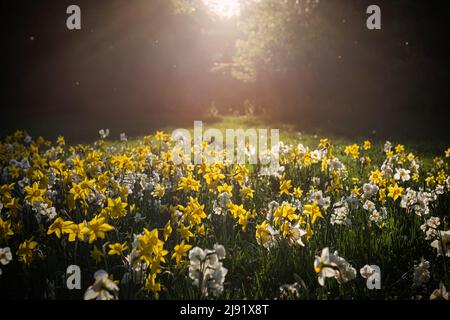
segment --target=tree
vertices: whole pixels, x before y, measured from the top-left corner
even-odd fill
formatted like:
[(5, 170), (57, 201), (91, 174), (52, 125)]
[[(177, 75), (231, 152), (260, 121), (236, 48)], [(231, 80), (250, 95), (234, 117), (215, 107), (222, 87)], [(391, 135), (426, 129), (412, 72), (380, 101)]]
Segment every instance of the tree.
[(306, 35), (302, 31), (308, 24), (308, 17), (319, 1), (289, 0), (282, 1), (276, 0), (264, 0), (258, 1), (246, 0), (243, 15), (238, 25), (239, 29), (243, 34), (243, 38), (236, 41), (236, 53), (230, 66), (232, 76), (245, 82), (254, 82), (265, 73), (276, 74), (284, 74), (289, 70), (289, 65), (297, 60), (298, 56), (302, 54), (302, 47), (300, 38)]
[[(231, 62), (216, 62), (213, 71), (220, 71), (228, 73), (236, 79), (246, 82), (254, 82), (264, 74), (269, 73), (284, 73), (288, 70), (289, 64), (296, 60), (302, 49), (300, 38), (306, 34), (302, 31), (308, 24), (308, 18), (318, 4), (320, 0), (241, 0), (241, 14), (237, 19), (238, 33), (236, 43), (236, 52)], [(203, 14), (206, 8), (204, 0), (172, 0), (173, 7), (175, 13), (190, 14)]]

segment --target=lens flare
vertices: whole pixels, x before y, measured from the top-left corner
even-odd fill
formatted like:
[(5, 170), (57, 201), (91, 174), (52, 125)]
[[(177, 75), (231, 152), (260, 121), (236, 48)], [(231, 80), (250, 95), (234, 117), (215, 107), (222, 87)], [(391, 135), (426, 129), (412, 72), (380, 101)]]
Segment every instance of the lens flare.
[(231, 18), (240, 15), (241, 9), (241, 5), (240, 0), (203, 0), (208, 9), (214, 14), (215, 14), (220, 17), (225, 18)]

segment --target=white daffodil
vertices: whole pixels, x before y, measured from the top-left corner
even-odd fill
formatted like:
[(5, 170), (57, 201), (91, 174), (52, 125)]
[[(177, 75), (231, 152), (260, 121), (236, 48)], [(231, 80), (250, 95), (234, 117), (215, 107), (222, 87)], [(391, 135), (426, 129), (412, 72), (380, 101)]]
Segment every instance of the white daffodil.
[(438, 232), (438, 228), (440, 224), (440, 218), (438, 217), (429, 217), (431, 218), (427, 219), (425, 223), (420, 226), (420, 228), (426, 235), (425, 239), (428, 240), (432, 240), (438, 237), (439, 236)]
[(214, 247), (214, 249), (217, 255), (219, 260), (221, 260), (225, 259), (226, 255), (226, 252), (224, 246), (219, 244), (215, 244)]
[(444, 255), (448, 257), (450, 257), (450, 230), (446, 230), (448, 231), (439, 231), (438, 234), (438, 239), (434, 240), (430, 245), (434, 248), (437, 249), (437, 255)]
[(98, 270), (94, 275), (95, 283), (87, 289), (84, 295), (84, 300), (94, 300), (92, 299), (101, 300), (118, 300), (118, 295), (119, 289), (117, 285), (113, 281), (109, 279), (109, 276), (107, 272), (103, 270)]
[(449, 300), (449, 296), (450, 296), (446, 289), (446, 288), (443, 283), (440, 283), (440, 285), (439, 289), (434, 290), (430, 297), (430, 300)]
[(326, 278), (330, 278), (335, 277), (336, 273), (336, 271), (332, 265), (331, 264), (330, 254), (328, 246), (322, 250), (320, 257), (316, 255), (314, 262), (314, 269), (318, 276), (318, 281), (321, 286), (323, 286)]
[(189, 277), (193, 280), (193, 284), (199, 288), (202, 296), (207, 297), (213, 296), (216, 297), (220, 295), (223, 291), (223, 284), (225, 280), (225, 277), (228, 271), (223, 265), (221, 261), (225, 258), (226, 254), (225, 249), (222, 245), (216, 244), (214, 246), (214, 250), (204, 250), (198, 247), (191, 249), (189, 253), (190, 264), (189, 267)]
[(365, 199), (369, 199), (377, 194), (379, 190), (379, 188), (376, 184), (372, 183), (365, 183), (363, 186), (363, 193), (364, 191), (363, 198)]
[(109, 133), (109, 129), (101, 129), (100, 131), (99, 129), (99, 134), (102, 139), (106, 139), (109, 135), (110, 131)]
[(6, 248), (0, 248), (0, 262), (2, 265), (6, 265), (9, 264), (10, 261), (12, 261), (12, 255), (11, 251), (9, 247), (4, 247)]
[(352, 194), (352, 195), (347, 198), (346, 200), (349, 205), (351, 209), (358, 209), (359, 205), (359, 200), (356, 196)]
[(330, 218), (330, 223), (333, 225), (337, 224), (338, 225), (351, 225), (351, 219), (348, 217), (349, 211), (347, 202), (342, 202), (344, 203), (339, 203), (335, 204), (336, 208), (334, 208), (334, 210)]
[(357, 274), (356, 269), (351, 266), (345, 259), (339, 256), (337, 251), (335, 251), (335, 252), (332, 256), (332, 263), (336, 264), (337, 270), (336, 275), (335, 277), (339, 284), (340, 283), (344, 283), (349, 281), (355, 279)]
[(410, 170), (407, 170), (402, 168), (398, 169), (397, 167), (396, 172), (394, 175), (394, 179), (398, 181), (399, 180), (403, 181), (403, 182), (411, 180), (410, 179)]
[(386, 141), (384, 145), (384, 152), (387, 153), (391, 151), (392, 147), (392, 143), (390, 141)]
[(363, 206), (364, 209), (370, 212), (376, 209), (375, 204), (371, 201), (370, 200), (366, 200)]
[(321, 256), (316, 256), (314, 263), (314, 269), (318, 276), (319, 285), (323, 286), (326, 278), (330, 278), (334, 277), (340, 284), (347, 282), (356, 278), (357, 271), (343, 258), (339, 256), (337, 251), (334, 252), (334, 254), (330, 254), (328, 246), (322, 250)]
[(366, 265), (360, 269), (360, 273), (363, 278), (367, 279), (372, 276), (375, 272), (375, 269), (373, 268), (369, 265)]
[(298, 225), (290, 225), (289, 228), (289, 232), (287, 236), (289, 244), (296, 244), (301, 246), (305, 246), (305, 245), (302, 240), (302, 237), (308, 233), (303, 229), (297, 224)]

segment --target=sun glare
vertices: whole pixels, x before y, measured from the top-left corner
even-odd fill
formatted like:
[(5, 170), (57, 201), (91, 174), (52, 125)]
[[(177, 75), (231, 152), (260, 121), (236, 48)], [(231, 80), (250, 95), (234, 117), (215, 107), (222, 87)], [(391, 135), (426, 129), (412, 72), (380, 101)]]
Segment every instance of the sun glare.
[(225, 18), (232, 18), (232, 17), (240, 15), (241, 7), (240, 0), (203, 0), (208, 9), (213, 13), (220, 17)]

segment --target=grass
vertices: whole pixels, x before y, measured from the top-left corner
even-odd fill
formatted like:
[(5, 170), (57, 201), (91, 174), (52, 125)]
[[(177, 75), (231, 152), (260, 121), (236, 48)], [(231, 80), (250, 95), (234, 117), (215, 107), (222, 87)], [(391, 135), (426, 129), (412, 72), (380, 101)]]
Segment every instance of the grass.
[[(371, 136), (357, 135), (352, 137), (335, 134), (319, 128), (315, 131), (303, 131), (295, 125), (280, 121), (273, 121), (266, 116), (217, 116), (215, 117), (206, 117), (203, 121), (203, 132), (209, 129), (217, 129), (221, 131), (224, 137), (227, 129), (241, 129), (245, 130), (250, 129), (278, 129), (280, 134), (280, 141), (293, 145), (302, 144), (306, 147), (312, 148), (316, 148), (322, 138), (328, 138), (335, 146), (339, 152), (343, 151), (344, 147), (356, 143), (360, 143), (367, 139), (371, 141), (374, 146), (374, 150), (382, 150), (386, 140), (376, 136), (376, 134)], [(428, 167), (432, 165), (432, 161), (436, 154), (440, 154), (449, 146), (440, 141), (417, 141), (402, 137), (389, 141), (394, 145), (399, 143), (407, 146), (408, 150), (420, 156), (423, 163)], [(139, 144), (143, 136), (130, 137), (126, 143), (115, 140), (108, 141), (108, 145), (113, 146), (135, 146)], [(159, 129), (170, 133), (179, 127), (166, 126)], [(182, 129), (188, 129), (193, 136), (193, 122)], [(370, 155), (376, 158), (380, 156), (378, 152), (372, 152)]]
[[(248, 183), (255, 191), (254, 199), (245, 199), (240, 196), (231, 168), (225, 167), (223, 171), (228, 182), (235, 184), (231, 200), (257, 215), (248, 222), (247, 231), (229, 214), (222, 217), (213, 215), (205, 221), (206, 232), (204, 236), (198, 235), (190, 244), (204, 248), (212, 248), (215, 243), (221, 243), (228, 253), (223, 265), (228, 269), (222, 299), (280, 299), (280, 286), (297, 282), (301, 287), (298, 297), (288, 297), (303, 299), (410, 299), (419, 296), (426, 299), (441, 281), (449, 288), (450, 283), (448, 257), (438, 256), (419, 228), (430, 215), (440, 217), (442, 230), (448, 230), (450, 203), (448, 189), (431, 204), (429, 216), (423, 218), (399, 207), (399, 200), (388, 199), (383, 205), (387, 211), (387, 216), (382, 227), (368, 225), (369, 212), (360, 205), (348, 213), (352, 221), (352, 226), (332, 225), (330, 221), (331, 209), (324, 210), (324, 218), (314, 225), (314, 234), (304, 247), (289, 245), (285, 240), (269, 251), (257, 243), (255, 236), (256, 226), (264, 221), (269, 202), (293, 201), (291, 196), (279, 195), (280, 178), (253, 176), (251, 170)], [(37, 260), (29, 270), (18, 266), (13, 277), (3, 277), (0, 281), (18, 296), (24, 296), (42, 297), (42, 292), (47, 290), (45, 279), (59, 282), (68, 264), (78, 264), (90, 275), (100, 268), (104, 268), (117, 279), (121, 280), (121, 299), (155, 298), (152, 294), (143, 290), (141, 285), (124, 281), (124, 276), (131, 271), (120, 257), (107, 257), (100, 265), (93, 264), (89, 256), (92, 245), (82, 241), (73, 244), (51, 237), (44, 237), (48, 224), (35, 221), (30, 207), (25, 207), (24, 211), (16, 219), (23, 225), (21, 241), (33, 235), (42, 243), (42, 260)], [(383, 151), (384, 141), (372, 138), (373, 144), (372, 149), (360, 152), (372, 159), (371, 165), (363, 165), (344, 153), (345, 146), (356, 143), (360, 145), (367, 137), (324, 136), (319, 132), (302, 132), (292, 125), (272, 122), (268, 119), (247, 116), (207, 118), (204, 122), (204, 129), (215, 128), (220, 130), (257, 128), (280, 129), (280, 141), (295, 146), (300, 143), (313, 150), (318, 146), (321, 138), (329, 138), (334, 147), (334, 154), (347, 166), (348, 176), (343, 182), (345, 188), (327, 191), (331, 180), (329, 175), (321, 171), (320, 165), (298, 166), (296, 161), (284, 161), (285, 172), (294, 185), (307, 192), (313, 184), (313, 176), (321, 180), (315, 187), (331, 197), (331, 205), (350, 195), (351, 189), (368, 181), (370, 171), (382, 165), (386, 157)], [(127, 242), (131, 248), (134, 234), (139, 234), (145, 228), (162, 230), (171, 217), (162, 207), (184, 205), (188, 202), (188, 194), (178, 191), (174, 185), (159, 201), (149, 193), (143, 191), (143, 196), (133, 192), (127, 196), (128, 205), (135, 204), (144, 219), (137, 223), (131, 213), (112, 223), (116, 230), (98, 245), (105, 246), (107, 242)], [(357, 271), (366, 264), (375, 264), (381, 268), (382, 290), (369, 290), (364, 279), (359, 276), (348, 283), (340, 284), (333, 279), (327, 279), (324, 287), (320, 286), (313, 268), (314, 259), (325, 246), (338, 251)], [(198, 291), (187, 274), (187, 267), (176, 268), (170, 258), (158, 278), (162, 286), (161, 299), (199, 299)], [(143, 144), (143, 137), (130, 137), (127, 142), (106, 141), (106, 149), (100, 149), (96, 143), (89, 146), (95, 150), (99, 150), (105, 172), (111, 173), (119, 184), (123, 182), (124, 175), (116, 173), (111, 163), (111, 156), (125, 154), (135, 154)], [(422, 176), (418, 183), (406, 182), (402, 186), (416, 189), (427, 187), (424, 180), (426, 174), (437, 175), (437, 168), (433, 158), (438, 155), (442, 156), (444, 150), (443, 146), (432, 146), (441, 149), (437, 155), (422, 145), (407, 145), (406, 153), (413, 152), (420, 160)], [(430, 280), (422, 288), (412, 288), (412, 282), (414, 267), (422, 257), (430, 262)], [(201, 189), (194, 194), (208, 215), (213, 211), (213, 204), (218, 195), (210, 192), (202, 176), (194, 174), (202, 183)], [(87, 217), (78, 208), (72, 212), (67, 210), (64, 198), (56, 205), (59, 212), (66, 211), (64, 218), (80, 222)], [(82, 298), (82, 292), (69, 292), (61, 284), (56, 290), (59, 298)], [(170, 256), (174, 246), (182, 240), (176, 231), (164, 244)], [(63, 194), (71, 187), (60, 181), (55, 188)], [(160, 144), (153, 139), (153, 152), (161, 156)], [(98, 213), (99, 209), (95, 205), (88, 208), (88, 217)], [(91, 284), (91, 277), (84, 276), (83, 289)], [(157, 168), (153, 166), (144, 170), (147, 175), (152, 175)], [(301, 199), (303, 205), (310, 201), (304, 195)], [(118, 193), (112, 187), (108, 196)], [(169, 133), (176, 128), (166, 127), (165, 131)], [(167, 181), (172, 181), (174, 175), (166, 177)], [(374, 199), (378, 209), (382, 204)], [(443, 169), (448, 174), (448, 164)], [(400, 141), (392, 141), (394, 146)]]
[[(318, 231), (319, 236), (309, 245), (307, 250), (283, 246), (271, 253), (251, 242), (252, 236), (237, 234), (232, 230), (224, 237), (216, 236), (201, 243), (205, 247), (211, 247), (214, 242), (221, 242), (228, 250), (228, 257), (226, 265), (233, 277), (227, 282), (227, 286), (235, 289), (225, 292), (224, 299), (262, 299), (279, 297), (279, 284), (302, 281), (315, 289), (303, 288), (299, 299), (307, 299), (313, 297), (324, 299), (333, 299), (337, 298), (350, 299), (359, 297), (383, 299), (388, 298), (392, 299), (396, 298), (407, 299), (412, 298), (410, 289), (413, 267), (429, 249), (429, 244), (423, 241), (419, 228), (423, 219), (413, 215), (407, 216), (394, 205), (388, 207), (389, 217), (384, 230), (369, 229), (367, 225), (367, 212), (360, 208), (352, 214), (353, 223), (358, 229), (335, 226), (332, 229), (329, 225)], [(321, 138), (327, 137), (335, 146), (337, 155), (342, 156), (345, 146), (355, 143), (360, 144), (366, 139), (373, 141), (373, 149), (367, 153), (375, 164), (381, 164), (385, 158), (382, 151), (385, 141), (372, 137), (358, 137), (354, 138), (332, 135), (321, 135), (321, 131), (315, 132), (302, 132), (294, 125), (283, 123), (271, 123), (269, 119), (253, 116), (220, 116), (204, 120), (204, 131), (211, 128), (218, 129), (225, 134), (225, 129), (280, 129), (280, 140), (287, 144), (296, 145), (300, 143), (312, 149), (316, 148)], [(325, 244), (338, 249), (341, 256), (358, 257), (352, 259), (352, 263), (359, 266), (375, 261), (383, 271), (383, 290), (368, 290), (363, 281), (347, 287), (330, 282), (323, 289), (316, 285), (316, 275), (311, 271), (314, 258)], [(441, 153), (445, 147), (440, 144), (407, 142), (407, 150), (419, 156), (425, 173), (432, 167), (435, 154), (430, 150), (440, 149)], [(449, 278), (444, 267), (435, 267), (433, 274), (435, 283), (444, 279), (448, 285)], [(366, 173), (354, 162), (346, 162), (351, 176), (362, 178)], [(178, 297), (195, 298), (194, 293), (189, 291), (184, 293), (172, 292), (169, 296)], [(448, 210), (448, 196), (437, 205), (436, 210)], [(262, 210), (268, 199), (257, 199), (254, 206), (258, 210)], [(133, 145), (139, 142), (140, 138), (130, 140), (128, 144)], [(300, 176), (300, 181), (295, 181), (296, 185), (309, 178)], [(167, 127), (163, 131), (170, 132), (177, 128)], [(208, 203), (212, 200), (205, 197), (204, 201)], [(403, 141), (391, 141), (394, 145)], [(432, 255), (425, 258), (432, 259)]]

